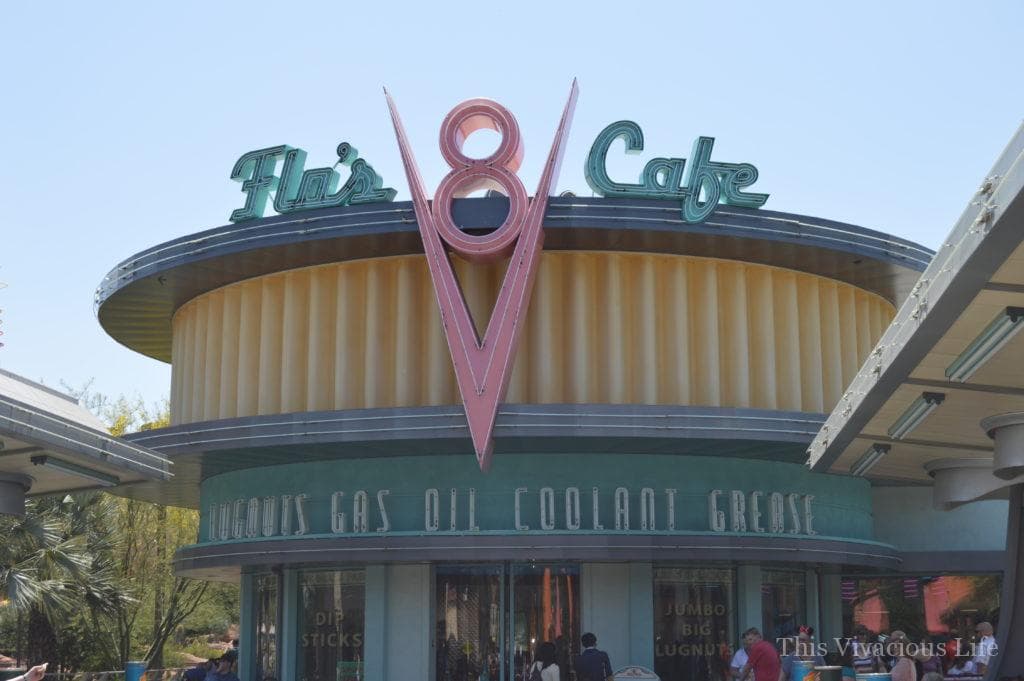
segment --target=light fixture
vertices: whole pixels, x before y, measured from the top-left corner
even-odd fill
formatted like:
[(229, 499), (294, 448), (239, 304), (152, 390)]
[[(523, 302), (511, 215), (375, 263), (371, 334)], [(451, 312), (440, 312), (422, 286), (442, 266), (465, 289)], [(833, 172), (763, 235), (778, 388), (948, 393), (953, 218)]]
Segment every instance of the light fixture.
[(120, 480), (114, 476), (92, 470), (88, 468), (72, 463), (57, 459), (47, 455), (31, 456), (31, 461), (34, 465), (39, 466), (63, 473), (73, 475), (90, 480), (104, 487), (111, 487), (120, 484)]
[(890, 451), (891, 446), (887, 444), (875, 443), (866, 451), (858, 461), (851, 466), (850, 473), (855, 476), (863, 476), (883, 457)]
[(1024, 307), (1006, 307), (958, 357), (945, 371), (946, 376), (950, 381), (964, 382), (1013, 338), (1024, 326)]
[(888, 435), (897, 440), (902, 439), (924, 421), (945, 399), (945, 393), (925, 392), (916, 399), (888, 430)]

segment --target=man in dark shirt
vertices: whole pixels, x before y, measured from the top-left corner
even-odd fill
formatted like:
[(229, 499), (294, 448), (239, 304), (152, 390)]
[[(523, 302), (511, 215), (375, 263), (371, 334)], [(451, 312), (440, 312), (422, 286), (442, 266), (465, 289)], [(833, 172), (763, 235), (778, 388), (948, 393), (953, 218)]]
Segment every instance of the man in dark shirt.
[(234, 663), (237, 658), (237, 654), (234, 650), (229, 650), (220, 658), (217, 661), (216, 667), (209, 672), (205, 681), (239, 681), (238, 676), (233, 672), (232, 668)]
[(199, 664), (185, 672), (183, 677), (185, 681), (204, 681), (209, 672), (215, 667), (217, 661), (213, 658), (211, 658), (206, 661)]
[(575, 667), (579, 681), (606, 681), (611, 678), (613, 673), (609, 657), (606, 653), (596, 648), (597, 639), (594, 634), (589, 632), (580, 637), (584, 650), (576, 659)]
[(749, 642), (748, 661), (741, 672), (740, 677), (741, 681), (747, 678), (751, 671), (753, 671), (754, 681), (779, 681), (781, 665), (778, 653), (772, 644), (764, 640), (759, 630), (754, 627), (745, 632), (745, 637)]

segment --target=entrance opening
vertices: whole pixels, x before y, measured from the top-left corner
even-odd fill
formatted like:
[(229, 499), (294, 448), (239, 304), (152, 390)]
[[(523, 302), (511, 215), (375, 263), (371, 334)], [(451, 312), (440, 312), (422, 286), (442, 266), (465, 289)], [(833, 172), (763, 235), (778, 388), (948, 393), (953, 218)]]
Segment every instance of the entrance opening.
[(575, 656), (579, 653), (580, 625), (579, 566), (556, 564), (487, 564), (483, 565), (439, 565), (435, 566), (436, 628), (436, 681), (460, 681), (464, 679), (521, 679), (535, 659), (541, 644), (552, 643), (561, 679), (572, 679)]
[(727, 681), (730, 677), (729, 667), (730, 655), (731, 643), (736, 639), (734, 630), (735, 594), (735, 571), (727, 568), (657, 568), (654, 575), (655, 657), (655, 671), (663, 681)]

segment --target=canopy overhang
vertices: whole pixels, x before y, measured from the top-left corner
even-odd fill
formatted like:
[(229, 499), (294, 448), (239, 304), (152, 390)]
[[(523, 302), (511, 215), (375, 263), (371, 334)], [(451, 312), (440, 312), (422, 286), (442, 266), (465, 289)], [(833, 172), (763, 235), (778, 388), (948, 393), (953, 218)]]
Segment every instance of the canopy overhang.
[(5, 371), (0, 371), (0, 513), (23, 515), (25, 497), (94, 489), (108, 489), (116, 492), (118, 487), (151, 481), (165, 481), (171, 478), (170, 461), (163, 455), (141, 446), (113, 437), (106, 432), (103, 423), (71, 397)]
[(1005, 149), (883, 336), (808, 449), (808, 464), (813, 470), (857, 474), (882, 482), (935, 483), (935, 506), (948, 509), (975, 499), (1002, 494), (1009, 485), (1024, 481), (1024, 363), (1024, 267), (1024, 125)]

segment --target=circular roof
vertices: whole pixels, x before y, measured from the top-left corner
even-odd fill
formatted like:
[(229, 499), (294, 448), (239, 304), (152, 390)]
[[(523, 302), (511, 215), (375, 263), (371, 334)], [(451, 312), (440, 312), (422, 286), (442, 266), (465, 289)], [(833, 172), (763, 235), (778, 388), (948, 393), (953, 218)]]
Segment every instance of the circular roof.
[[(96, 313), (103, 328), (119, 342), (140, 353), (169, 363), (171, 355), (171, 318), (178, 307), (196, 296), (235, 282), (275, 272), (340, 261), (423, 253), (422, 244), (411, 201), (342, 207), (267, 218), (222, 226), (167, 242), (137, 254), (117, 265), (102, 281), (95, 296)], [(879, 295), (898, 306), (908, 294), (935, 253), (913, 242), (848, 224), (808, 216), (720, 205), (705, 223), (685, 223), (678, 202), (603, 198), (551, 197), (544, 222), (546, 250), (596, 250), (670, 253), (727, 259), (783, 267), (843, 281)], [(508, 199), (502, 197), (457, 199), (452, 208), (456, 224), (499, 224), (508, 208)]]

